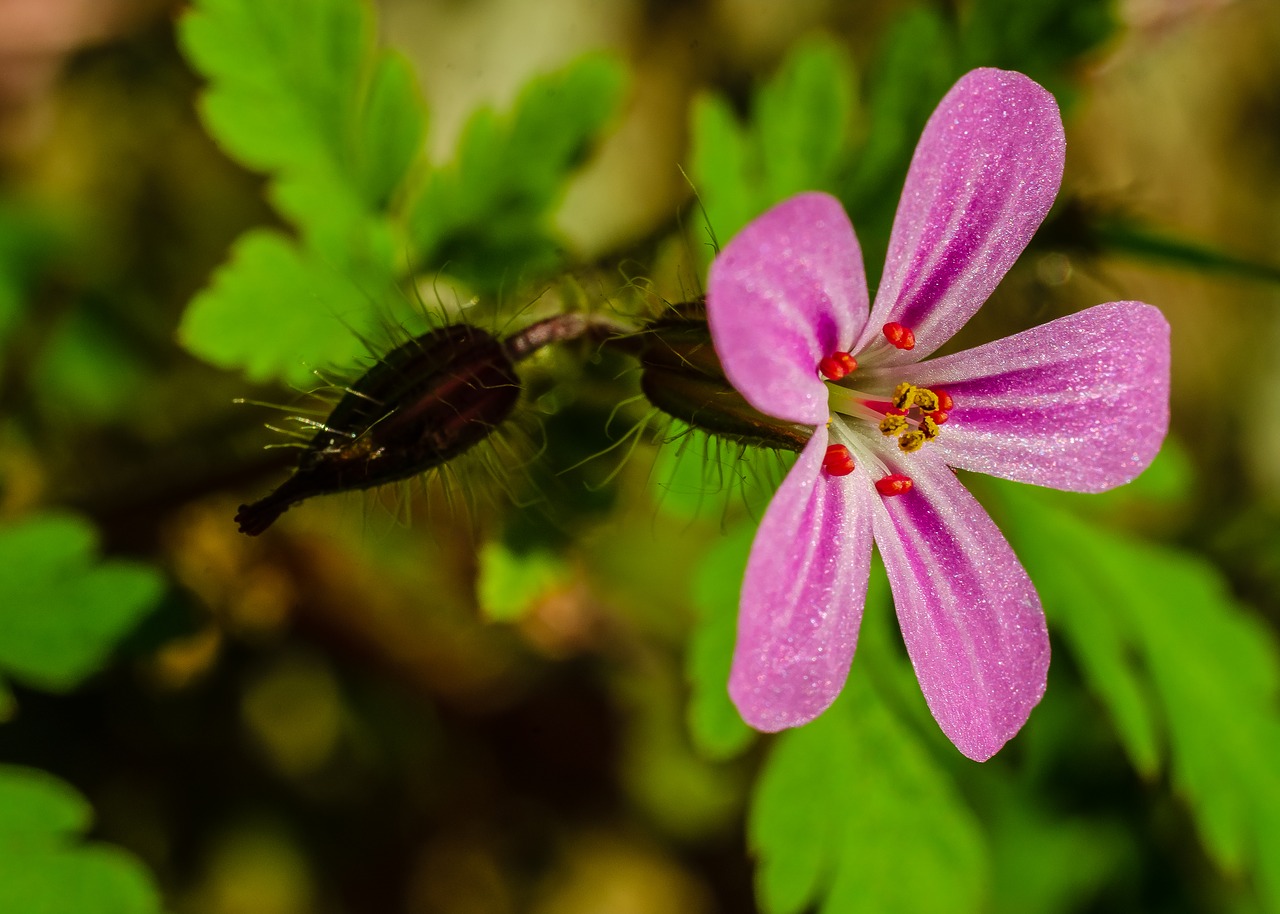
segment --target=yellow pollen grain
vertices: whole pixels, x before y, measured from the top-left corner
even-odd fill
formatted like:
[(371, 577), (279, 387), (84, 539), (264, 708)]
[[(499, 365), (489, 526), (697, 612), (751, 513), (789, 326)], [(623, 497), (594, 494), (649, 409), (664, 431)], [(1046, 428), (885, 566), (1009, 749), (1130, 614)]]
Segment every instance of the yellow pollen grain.
[(902, 382), (894, 389), (892, 402), (895, 408), (902, 409), (910, 409), (917, 390), (914, 386), (906, 382)]
[(908, 427), (908, 423), (904, 416), (888, 415), (883, 418), (879, 424), (879, 428), (882, 434), (886, 436), (895, 436), (905, 431)]
[(931, 418), (927, 416), (921, 419), (919, 429), (926, 440), (931, 440), (937, 437), (939, 433), (939, 427), (935, 421)]
[(899, 448), (905, 452), (913, 452), (919, 450), (923, 445), (925, 441), (925, 434), (919, 430), (914, 430), (903, 433), (898, 439)]
[(930, 412), (935, 411), (938, 407), (939, 403), (937, 395), (929, 389), (921, 388), (917, 388), (914, 393), (914, 404), (925, 412)]

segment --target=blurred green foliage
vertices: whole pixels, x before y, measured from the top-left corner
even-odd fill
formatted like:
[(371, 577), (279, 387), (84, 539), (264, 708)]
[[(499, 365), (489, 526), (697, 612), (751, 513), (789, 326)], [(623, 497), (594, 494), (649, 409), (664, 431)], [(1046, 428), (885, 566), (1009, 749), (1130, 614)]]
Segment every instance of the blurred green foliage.
[(0, 670), (28, 685), (51, 691), (68, 691), (103, 666), (119, 641), (156, 605), (163, 591), (163, 577), (154, 569), (136, 562), (98, 559), (95, 529), (85, 519), (67, 514), (47, 514), (0, 528), (0, 605), (6, 609), (0, 616)]
[(1280, 754), (1280, 650), (1272, 631), (1231, 597), (1228, 584), (1211, 564), (1187, 553), (1138, 541), (1050, 506), (1030, 492), (1008, 485), (1000, 487), (1000, 520), (1041, 593), (1051, 621), (1066, 638), (1089, 683), (1109, 709), (1118, 736), (1138, 771), (1151, 780), (1167, 769), (1176, 788), (1189, 800), (1205, 845), (1228, 872), (1254, 874), (1269, 909), (1280, 909), (1280, 782), (1275, 775), (1275, 760)]
[[(0, 198), (0, 357), (4, 353), (4, 347), (10, 334), (22, 318), (29, 287), (62, 245), (61, 235), (50, 218), (37, 209)], [(0, 367), (5, 362), (0, 358)]]
[[(163, 577), (154, 569), (136, 562), (98, 560), (95, 529), (86, 520), (69, 514), (45, 514), (0, 529), (0, 672), (28, 686), (55, 692), (67, 692), (104, 666), (120, 640), (155, 606), (163, 590)], [(78, 836), (89, 827), (90, 808), (74, 790), (39, 770), (0, 766), (0, 910), (37, 914), (150, 914), (162, 910), (149, 874), (132, 856), (113, 846), (98, 844), (80, 846)], [(0, 680), (6, 718), (14, 712), (13, 700)]]
[(474, 112), (463, 130), (452, 164), (427, 173), (407, 216), (417, 266), (448, 271), (481, 291), (492, 292), (508, 284), (544, 277), (563, 264), (561, 247), (550, 224), (550, 216), (564, 192), (567, 178), (584, 163), (588, 153), (619, 107), (625, 74), (618, 62), (606, 54), (588, 55), (561, 71), (535, 78), (528, 82), (506, 116), (486, 107)]
[(1081, 59), (1085, 59), (1113, 35), (1119, 25), (1113, 0), (1077, 0), (1073, 2), (1026, 3), (1019, 0), (973, 0), (964, 10), (958, 37), (962, 69), (991, 66), (1023, 72), (1059, 95), (1070, 85), (1069, 73)]
[(477, 582), (477, 596), (481, 608), (491, 620), (506, 622), (517, 621), (527, 615), (539, 600), (546, 598), (557, 588), (571, 580), (571, 571), (560, 556), (546, 549), (516, 550), (498, 540), (487, 542), (481, 549), (478, 557)]
[(850, 911), (905, 912), (926, 910), (981, 911), (988, 893), (989, 862), (981, 827), (952, 780), (872, 682), (864, 663), (857, 665), (837, 703), (812, 724), (783, 733), (773, 745), (754, 792), (748, 829), (750, 844), (759, 859), (757, 900), (766, 914), (796, 914), (815, 906), (825, 914)]
[(691, 686), (688, 711), (688, 723), (695, 745), (710, 758), (728, 758), (740, 753), (752, 742), (755, 732), (744, 723), (729, 698), (727, 689), (736, 630), (739, 585), (745, 572), (747, 555), (755, 529), (749, 525), (741, 525), (727, 536), (704, 561), (696, 583), (695, 600), (698, 618), (689, 640), (687, 651), (687, 673)]
[(463, 132), (453, 164), (434, 168), (421, 159), (428, 114), (405, 59), (373, 45), (373, 9), (351, 0), (283, 0), (266, 8), (250, 0), (206, 0), (184, 18), (180, 32), (185, 52), (209, 84), (201, 106), (211, 134), (233, 158), (270, 178), (271, 200), (297, 231), (297, 238), (269, 228), (253, 229), (238, 241), (229, 261), (186, 311), (180, 337), (192, 352), (222, 367), (242, 369), (252, 380), (283, 379), (304, 387), (315, 367), (350, 364), (364, 354), (359, 336), (371, 337), (390, 320), (421, 331), (422, 320), (404, 289), (418, 275), (445, 272), (489, 293), (514, 280), (544, 277), (560, 264), (559, 246), (549, 225), (550, 211), (619, 103), (623, 70), (610, 58), (594, 54), (529, 84), (505, 118), (486, 108), (475, 113)]
[[(709, 224), (722, 245), (751, 219), (774, 204), (802, 190), (833, 189), (838, 170), (849, 154), (850, 133), (856, 120), (855, 105), (856, 79), (846, 51), (828, 39), (818, 39), (796, 46), (778, 68), (778, 72), (755, 93), (749, 124), (741, 124), (725, 96), (704, 93), (695, 100), (692, 116), (692, 177)], [(708, 262), (713, 252), (704, 248)]]
[(352, 329), (369, 330), (369, 313), (394, 291), (397, 249), (385, 201), (407, 171), (406, 138), (411, 153), (424, 127), (423, 107), (404, 82), (402, 64), (373, 45), (372, 9), (348, 0), (289, 0), (264, 6), (239, 0), (213, 0), (197, 5), (181, 22), (180, 36), (190, 61), (209, 81), (201, 109), (212, 133), (231, 157), (270, 176), (272, 202), (300, 233), (296, 240), (274, 229), (255, 229), (241, 238), (212, 285), (192, 301), (181, 328), (182, 341), (195, 353), (224, 368), (241, 367), (254, 380), (282, 377), (303, 385), (312, 367), (331, 362), (348, 363), (361, 353)]
[(0, 909), (17, 914), (159, 914), (162, 910), (159, 897), (148, 873), (133, 856), (113, 846), (98, 843), (82, 844), (81, 834), (90, 826), (91, 810), (82, 797), (64, 783), (41, 771), (0, 765)]

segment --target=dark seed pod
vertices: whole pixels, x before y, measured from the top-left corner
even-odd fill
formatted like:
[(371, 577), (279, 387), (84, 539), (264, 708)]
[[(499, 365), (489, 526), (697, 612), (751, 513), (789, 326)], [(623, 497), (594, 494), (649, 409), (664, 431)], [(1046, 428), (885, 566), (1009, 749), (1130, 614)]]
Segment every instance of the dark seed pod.
[(702, 300), (675, 305), (669, 314), (648, 324), (641, 336), (643, 343), (640, 359), (642, 367), (641, 388), (651, 403), (667, 414), (709, 434), (753, 446), (781, 450), (801, 451), (812, 434), (811, 428), (782, 421), (766, 415), (752, 407), (727, 380), (711, 339)]
[(350, 386), (305, 451), (293, 476), (268, 496), (241, 508), (235, 518), (241, 532), (255, 536), (268, 528), (289, 506), (312, 496), (373, 487), (405, 479), (448, 462), (488, 437), (512, 412), (520, 396), (521, 385), (505, 345), (476, 327), (460, 324), (429, 332), (395, 348)]

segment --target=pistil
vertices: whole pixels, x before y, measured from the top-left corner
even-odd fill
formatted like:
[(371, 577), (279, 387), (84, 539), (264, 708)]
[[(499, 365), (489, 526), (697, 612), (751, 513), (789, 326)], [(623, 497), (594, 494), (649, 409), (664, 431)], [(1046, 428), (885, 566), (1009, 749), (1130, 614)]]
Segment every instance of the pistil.
[(887, 437), (897, 437), (900, 449), (909, 453), (920, 449), (927, 442), (939, 436), (941, 425), (947, 421), (948, 416), (945, 409), (954, 405), (951, 396), (944, 391), (937, 391), (903, 382), (897, 385), (887, 400), (836, 384), (828, 384), (828, 401), (833, 412), (866, 420), (876, 425), (881, 434)]

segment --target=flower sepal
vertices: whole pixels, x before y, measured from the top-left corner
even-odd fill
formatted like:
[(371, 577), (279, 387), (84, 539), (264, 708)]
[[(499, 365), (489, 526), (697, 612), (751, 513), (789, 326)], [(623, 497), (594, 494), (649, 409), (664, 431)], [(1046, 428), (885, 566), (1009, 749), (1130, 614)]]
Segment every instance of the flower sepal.
[(642, 391), (651, 403), (663, 412), (700, 431), (746, 445), (777, 450), (801, 451), (812, 435), (811, 427), (772, 417), (753, 407), (729, 382), (714, 348), (702, 300), (676, 305), (669, 314), (649, 323), (642, 334), (643, 348), (640, 355)]

